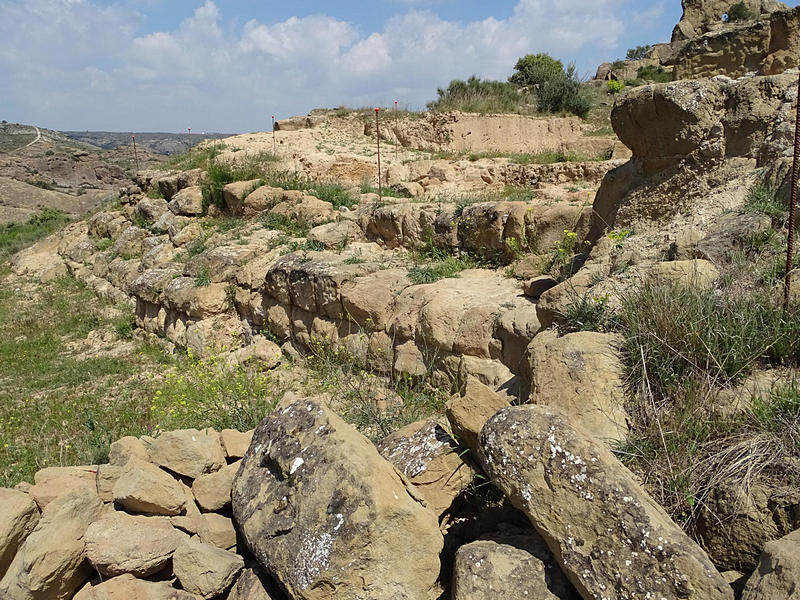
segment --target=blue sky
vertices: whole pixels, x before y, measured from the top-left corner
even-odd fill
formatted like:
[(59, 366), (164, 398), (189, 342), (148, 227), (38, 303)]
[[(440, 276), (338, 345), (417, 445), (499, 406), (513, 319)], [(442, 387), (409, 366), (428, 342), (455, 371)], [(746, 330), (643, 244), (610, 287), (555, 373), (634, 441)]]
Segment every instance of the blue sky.
[(504, 79), (511, 73), (516, 59), (526, 53), (547, 52), (567, 62), (575, 62), (581, 75), (591, 76), (600, 62), (623, 57), (627, 48), (641, 44), (667, 41), (681, 14), (680, 0), (497, 0), (489, 3), (472, 0), (390, 0), (321, 2), (309, 0), (287, 2), (243, 0), (0, 0), (0, 119), (59, 129), (91, 129), (149, 131), (254, 131), (267, 129), (271, 113), (279, 117), (303, 114), (316, 107), (390, 105), (395, 101), (411, 108), (423, 108), (450, 79), (477, 76)]

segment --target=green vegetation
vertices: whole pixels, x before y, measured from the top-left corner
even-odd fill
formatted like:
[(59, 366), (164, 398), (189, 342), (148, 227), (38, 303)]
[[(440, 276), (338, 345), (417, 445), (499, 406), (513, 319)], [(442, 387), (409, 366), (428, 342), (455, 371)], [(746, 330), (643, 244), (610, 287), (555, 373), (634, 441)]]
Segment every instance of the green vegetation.
[(214, 360), (199, 361), (190, 356), (171, 356), (150, 343), (131, 341), (126, 345), (96, 347), (87, 334), (92, 331), (113, 331), (123, 340), (133, 340), (133, 308), (104, 303), (74, 278), (65, 277), (40, 285), (34, 293), (9, 286), (0, 287), (0, 364), (14, 366), (3, 370), (0, 388), (0, 486), (10, 487), (22, 480), (32, 481), (34, 472), (44, 467), (105, 462), (110, 442), (127, 435), (139, 435), (186, 427), (236, 427), (242, 430), (253, 428), (269, 411), (284, 390), (272, 377), (246, 367), (224, 368)]
[(671, 72), (665, 71), (663, 67), (654, 65), (649, 65), (638, 68), (637, 72), (637, 79), (647, 81), (658, 83), (664, 83), (673, 81), (673, 76)]
[(777, 190), (773, 187), (762, 184), (755, 184), (748, 192), (746, 203), (746, 210), (752, 213), (768, 215), (772, 220), (775, 227), (782, 227), (786, 224), (788, 217), (788, 207), (783, 204), (777, 196)]
[(691, 530), (696, 506), (703, 501), (716, 482), (726, 478), (745, 479), (761, 472), (777, 456), (800, 458), (800, 399), (795, 383), (775, 386), (771, 392), (738, 411), (730, 411), (716, 400), (723, 391), (743, 382), (756, 368), (795, 367), (800, 363), (800, 311), (785, 313), (768, 296), (758, 291), (747, 297), (729, 289), (707, 290), (677, 286), (645, 284), (622, 295), (619, 309), (602, 317), (601, 326), (619, 331), (623, 338), (632, 398), (627, 409), (632, 418), (632, 430), (626, 443), (617, 450), (622, 460), (643, 476), (649, 490), (674, 518)]
[(571, 113), (581, 117), (586, 117), (591, 107), (588, 97), (583, 93), (573, 64), (564, 69), (563, 63), (545, 54), (523, 56), (516, 62), (515, 71), (507, 82), (484, 80), (472, 75), (467, 81), (453, 80), (446, 89), (438, 88), (436, 100), (428, 104), (428, 109), (442, 111), (457, 110), (482, 113), (517, 113), (521, 114), (544, 113)]
[(249, 155), (231, 164), (210, 160), (206, 166), (206, 176), (201, 184), (204, 202), (208, 206), (211, 202), (224, 209), (224, 200), (222, 192), (225, 185), (238, 181), (261, 180), (271, 175), (271, 165), (280, 159), (270, 152), (263, 151), (258, 153)]
[[(443, 415), (444, 407), (450, 392), (433, 382), (431, 373), (413, 378), (407, 375), (397, 375), (388, 379), (376, 373), (369, 363), (355, 356), (342, 346), (331, 344), (328, 339), (316, 337), (311, 339), (310, 352), (304, 361), (311, 374), (311, 384), (328, 393), (334, 401), (332, 407), (370, 439), (375, 442), (403, 426), (420, 420)], [(426, 360), (433, 362), (436, 356), (428, 356)]]
[(520, 93), (516, 85), (509, 83), (497, 81), (485, 80), (472, 76), (467, 81), (453, 80), (446, 89), (437, 89), (438, 99), (428, 104), (429, 109), (443, 112), (457, 110), (466, 112), (487, 113), (520, 113), (524, 114), (532, 112), (525, 95)]
[(552, 277), (558, 281), (563, 281), (572, 275), (575, 269), (575, 263), (577, 256), (589, 247), (589, 242), (585, 240), (582, 246), (579, 242), (577, 233), (570, 230), (564, 230), (561, 239), (554, 242), (550, 257), (550, 264), (548, 271)]
[(305, 237), (311, 228), (309, 224), (301, 222), (297, 220), (287, 216), (270, 213), (266, 213), (261, 219), (261, 224), (265, 229), (272, 230), (281, 231), (292, 237)]
[(24, 223), (12, 223), (0, 224), (0, 261), (4, 261), (20, 250), (51, 234), (69, 222), (69, 217), (57, 210), (49, 208), (43, 208), (40, 213), (31, 217)]
[(651, 50), (652, 46), (648, 45), (641, 45), (630, 49), (629, 48), (626, 54), (626, 60), (640, 60), (646, 58)]
[(333, 205), (334, 209), (338, 209), (344, 207), (351, 209), (358, 203), (358, 199), (352, 196), (348, 190), (339, 183), (327, 182), (310, 183), (306, 189), (309, 193), (321, 200), (329, 202)]
[(509, 78), (509, 82), (521, 87), (529, 87), (534, 88), (538, 86), (544, 85), (553, 80), (562, 77), (564, 73), (564, 66), (561, 61), (553, 58), (547, 54), (540, 53), (534, 55), (530, 54), (520, 57), (514, 67), (514, 72)]
[(163, 194), (160, 189), (157, 185), (153, 185), (146, 191), (146, 196), (151, 199), (163, 199)]
[(177, 170), (184, 171), (199, 168), (206, 169), (220, 153), (228, 147), (224, 144), (220, 143), (215, 143), (211, 145), (206, 144), (192, 148), (185, 153), (170, 157), (162, 167), (166, 170)]
[(430, 264), (414, 267), (409, 270), (408, 277), (413, 283), (418, 284), (432, 283), (441, 279), (458, 277), (461, 271), (478, 266), (474, 260), (468, 256), (460, 256), (450, 255), (437, 260)]
[(210, 285), (211, 281), (208, 269), (201, 269), (196, 275), (194, 281), (194, 287), (206, 287)]
[(612, 94), (616, 94), (620, 92), (625, 88), (625, 84), (623, 82), (615, 80), (609, 80), (607, 83), (607, 89), (608, 93)]
[(727, 12), (727, 22), (736, 22), (748, 20), (754, 18), (754, 16), (745, 2), (741, 1), (732, 5)]

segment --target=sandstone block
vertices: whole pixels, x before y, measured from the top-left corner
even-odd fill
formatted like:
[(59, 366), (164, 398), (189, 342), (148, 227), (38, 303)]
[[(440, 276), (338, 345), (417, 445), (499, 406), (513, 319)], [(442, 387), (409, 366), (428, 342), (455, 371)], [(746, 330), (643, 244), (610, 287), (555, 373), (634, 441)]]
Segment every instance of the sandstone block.
[(0, 488), (0, 580), (3, 577), (21, 545), (38, 524), (40, 517), (39, 509), (31, 496), (20, 491)]
[(231, 587), (244, 565), (243, 558), (233, 553), (195, 540), (191, 540), (177, 549), (173, 557), (173, 570), (184, 589), (207, 599), (217, 597)]
[(605, 445), (568, 424), (561, 414), (536, 406), (529, 405), (501, 410), (484, 426), (481, 435), (486, 471), (490, 478), (531, 521), (546, 541), (554, 555), (560, 558), (561, 568), (583, 597), (641, 597), (648, 592), (658, 598), (702, 600), (732, 599), (732, 591), (705, 554), (640, 487), (633, 476), (613, 455)]
[(156, 515), (178, 515), (184, 512), (186, 505), (186, 498), (180, 483), (164, 471), (151, 463), (142, 461), (133, 457), (126, 464), (117, 482), (113, 488), (114, 500), (128, 511), (132, 512)]
[(293, 598), (311, 599), (323, 596), (332, 599), (363, 597), (378, 600), (424, 599), (434, 596), (439, 568), (439, 554), (443, 543), (435, 513), (426, 509), (391, 464), (383, 459), (368, 440), (324, 406), (310, 400), (298, 400), (275, 412), (256, 428), (251, 447), (234, 482), (233, 497), (234, 517), (247, 544), (266, 570), (276, 578)]
[(181, 475), (195, 479), (204, 474), (215, 472), (226, 465), (225, 456), (219, 441), (219, 434), (211, 429), (200, 431), (193, 429), (164, 432), (155, 440), (150, 450), (150, 459), (157, 464)]

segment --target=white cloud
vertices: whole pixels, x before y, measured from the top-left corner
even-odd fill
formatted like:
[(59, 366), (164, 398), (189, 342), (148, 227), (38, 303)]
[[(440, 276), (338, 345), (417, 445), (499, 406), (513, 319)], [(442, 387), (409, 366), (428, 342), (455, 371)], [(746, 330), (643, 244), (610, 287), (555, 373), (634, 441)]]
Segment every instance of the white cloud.
[[(207, 0), (173, 30), (137, 35), (142, 15), (122, 3), (105, 5), (89, 0), (0, 0), (0, 80), (11, 81), (12, 118), (61, 128), (156, 129), (182, 130), (190, 120), (198, 130), (248, 130), (264, 127), (271, 113), (281, 116), (303, 113), (316, 106), (391, 104), (394, 100), (416, 107), (433, 98), (437, 87), (473, 74), (494, 78), (507, 78), (518, 56), (531, 52), (548, 52), (566, 61), (591, 56), (582, 67), (587, 72), (610, 55), (623, 33), (623, 21), (617, 16), (629, 0), (520, 0), (509, 18), (461, 22), (445, 21), (430, 10), (408, 9), (387, 21), (381, 31), (361, 33), (355, 24), (324, 15), (293, 17), (271, 25), (250, 20), (237, 30), (226, 24), (225, 5)], [(147, 1), (137, 0), (138, 10), (146, 10)]]

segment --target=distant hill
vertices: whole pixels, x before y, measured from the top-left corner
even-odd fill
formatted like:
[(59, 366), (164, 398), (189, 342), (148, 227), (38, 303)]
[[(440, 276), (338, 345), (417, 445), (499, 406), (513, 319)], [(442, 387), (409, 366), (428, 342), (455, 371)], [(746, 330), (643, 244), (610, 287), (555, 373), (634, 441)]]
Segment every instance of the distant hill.
[(179, 134), (169, 133), (108, 132), (98, 131), (65, 131), (60, 133), (73, 140), (107, 150), (111, 150), (131, 144), (131, 137), (135, 134), (137, 145), (152, 152), (165, 155), (169, 155), (182, 153), (208, 139), (223, 139), (235, 134), (217, 133), (206, 134), (202, 133), (183, 133)]

